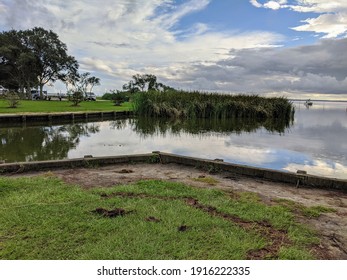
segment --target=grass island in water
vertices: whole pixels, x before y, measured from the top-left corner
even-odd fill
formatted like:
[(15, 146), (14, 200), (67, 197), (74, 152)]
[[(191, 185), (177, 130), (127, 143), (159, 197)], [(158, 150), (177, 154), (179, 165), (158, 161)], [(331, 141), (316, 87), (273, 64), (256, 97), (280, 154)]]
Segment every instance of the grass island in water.
[(244, 118), (273, 119), (281, 119), (290, 121), (293, 117), (294, 113), (294, 108), (291, 102), (287, 99), (283, 97), (267, 98), (254, 95), (233, 95), (227, 94), (192, 92), (170, 90), (166, 92), (157, 92), (155, 91), (143, 92), (136, 94), (133, 100), (133, 104), (134, 112), (141, 116), (154, 117), (171, 117), (194, 118), (214, 118), (218, 119), (229, 118)]

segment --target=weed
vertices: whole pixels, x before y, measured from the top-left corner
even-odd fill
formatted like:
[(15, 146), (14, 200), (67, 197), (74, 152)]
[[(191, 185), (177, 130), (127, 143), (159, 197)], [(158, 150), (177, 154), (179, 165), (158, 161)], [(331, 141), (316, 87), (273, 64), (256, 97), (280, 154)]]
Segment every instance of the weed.
[(210, 185), (214, 185), (213, 186), (219, 183), (219, 181), (211, 177), (204, 177), (200, 178), (193, 178), (194, 181), (205, 183)]
[(146, 162), (151, 164), (160, 163), (160, 155), (156, 154), (152, 154), (146, 161)]

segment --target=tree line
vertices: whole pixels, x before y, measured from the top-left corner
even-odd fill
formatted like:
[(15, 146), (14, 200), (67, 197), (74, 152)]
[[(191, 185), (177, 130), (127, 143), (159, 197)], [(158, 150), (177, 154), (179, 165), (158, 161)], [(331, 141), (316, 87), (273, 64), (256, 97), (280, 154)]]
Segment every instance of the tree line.
[(86, 92), (88, 86), (100, 85), (100, 79), (93, 76), (88, 72), (81, 74), (78, 73), (79, 64), (77, 60), (72, 56), (68, 54), (67, 47), (59, 38), (57, 34), (50, 30), (46, 30), (40, 27), (35, 28), (26, 30), (15, 30), (5, 31), (0, 33), (0, 84), (9, 89), (18, 92), (21, 98), (31, 98), (30, 93), (32, 88), (39, 88), (41, 99), (43, 96), (43, 89), (44, 85), (60, 80), (65, 83), (67, 87), (72, 86), (75, 90)]

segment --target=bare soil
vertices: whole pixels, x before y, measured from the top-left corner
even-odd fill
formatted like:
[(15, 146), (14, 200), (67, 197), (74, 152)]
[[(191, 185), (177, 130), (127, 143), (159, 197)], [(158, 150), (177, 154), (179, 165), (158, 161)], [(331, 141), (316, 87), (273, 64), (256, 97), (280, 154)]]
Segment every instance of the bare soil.
[[(347, 194), (342, 192), (300, 187), (298, 188), (294, 185), (272, 182), (260, 179), (246, 177), (228, 173), (209, 174), (207, 171), (203, 171), (190, 167), (173, 164), (140, 164), (128, 165), (113, 165), (89, 169), (84, 168), (52, 171), (53, 174), (70, 184), (75, 184), (86, 188), (107, 187), (127, 184), (141, 180), (158, 179), (179, 182), (198, 187), (205, 188), (217, 188), (226, 190), (235, 195), (239, 192), (244, 192), (244, 191), (257, 193), (263, 202), (271, 205), (276, 204), (276, 199), (287, 199), (306, 206), (323, 206), (331, 208), (336, 212), (323, 213), (317, 218), (310, 218), (303, 216), (299, 216), (300, 222), (307, 224), (316, 230), (321, 235), (321, 243), (313, 249), (319, 259), (334, 259), (347, 260)], [(236, 221), (236, 217), (224, 217), (227, 219), (233, 219), (239, 224), (246, 222), (244, 221)], [(103, 215), (108, 215), (108, 210), (98, 210)], [(158, 222), (155, 217), (148, 217), (148, 221)], [(277, 235), (281, 237), (281, 233), (270, 232), (274, 238)], [(195, 180), (198, 178), (213, 178), (213, 180)], [(216, 215), (222, 215), (214, 209), (209, 209)], [(203, 207), (196, 202), (193, 207)], [(257, 225), (263, 228), (270, 228), (266, 225)], [(259, 258), (255, 254), (252, 258)], [(187, 228), (179, 230), (182, 231), (187, 230)], [(243, 224), (246, 228), (249, 225)]]

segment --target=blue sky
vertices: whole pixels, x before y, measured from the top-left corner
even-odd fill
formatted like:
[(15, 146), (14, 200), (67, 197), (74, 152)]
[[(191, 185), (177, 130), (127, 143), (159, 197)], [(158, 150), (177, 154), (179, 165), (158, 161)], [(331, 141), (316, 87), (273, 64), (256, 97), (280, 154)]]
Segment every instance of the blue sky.
[[(0, 28), (4, 31), (11, 29), (27, 29), (39, 26), (53, 30), (68, 47), (69, 53), (79, 61), (81, 72), (88, 71), (101, 79), (101, 85), (94, 90), (99, 94), (111, 89), (119, 89), (136, 73), (148, 73), (155, 74), (161, 82), (180, 89), (216, 91), (238, 93), (242, 92), (293, 97), (347, 98), (347, 0), (324, 1), (320, 0), (134, 0), (77, 0), (71, 1), (49, 0), (34, 1), (28, 0), (0, 0)], [(64, 85), (57, 83), (47, 90), (66, 90)]]
[(256, 30), (261, 31), (267, 31), (282, 34), (287, 37), (284, 42), (285, 45), (292, 45), (292, 41), (301, 38), (300, 43), (311, 43), (315, 41), (312, 33), (308, 34), (301, 34), (289, 28), (299, 25), (300, 21), (315, 15), (314, 13), (298, 13), (288, 9), (281, 9), (277, 10), (267, 9), (260, 9), (252, 5), (249, 1), (241, 0), (227, 1), (211, 1), (207, 8), (199, 12), (189, 15), (181, 20), (176, 28), (180, 29), (184, 29), (188, 26), (192, 25), (196, 22), (203, 22), (208, 25), (217, 30), (222, 30), (227, 31), (233, 30), (236, 32), (247, 32)]

